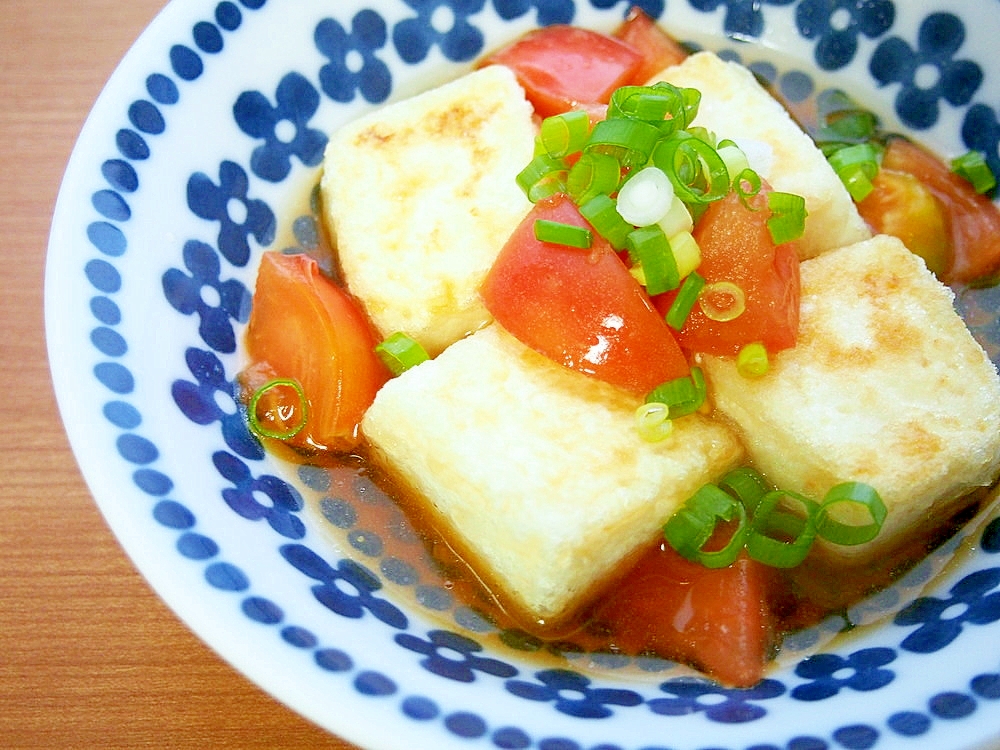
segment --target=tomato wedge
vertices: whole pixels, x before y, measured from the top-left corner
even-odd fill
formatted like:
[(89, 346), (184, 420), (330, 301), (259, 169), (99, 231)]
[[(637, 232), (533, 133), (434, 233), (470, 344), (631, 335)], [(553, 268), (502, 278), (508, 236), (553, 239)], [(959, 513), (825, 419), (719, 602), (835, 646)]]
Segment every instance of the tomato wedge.
[[(939, 202), (945, 215), (951, 240), (951, 256), (949, 265), (940, 276), (946, 283), (969, 283), (992, 275), (1000, 270), (1000, 212), (987, 196), (977, 194), (970, 183), (950, 170), (947, 164), (926, 150), (903, 138), (894, 138), (889, 142), (882, 163), (883, 169), (910, 174), (919, 180)], [(863, 215), (877, 231), (882, 231), (884, 212), (865, 211), (863, 200), (861, 208)]]
[[(706, 315), (701, 304), (696, 304), (678, 336), (679, 344), (687, 351), (725, 356), (735, 354), (747, 343), (762, 342), (770, 354), (794, 346), (797, 338), (800, 296), (799, 261), (794, 241), (775, 246), (766, 224), (771, 214), (763, 191), (745, 205), (735, 192), (711, 204), (699, 221), (693, 233), (701, 249), (702, 260), (697, 270), (706, 280), (705, 297), (710, 302), (711, 285), (721, 282), (734, 285), (744, 294), (745, 310), (732, 320), (717, 320)], [(655, 306), (665, 315), (676, 296), (675, 291), (654, 298)]]
[(779, 640), (780, 621), (772, 605), (777, 577), (773, 569), (742, 555), (729, 567), (711, 569), (685, 559), (664, 542), (650, 551), (594, 611), (593, 620), (615, 633), (615, 647), (629, 654), (653, 653), (665, 658), (694, 665), (721, 683), (735, 687), (750, 687), (761, 679)]
[(631, 81), (642, 62), (641, 54), (627, 44), (606, 34), (564, 25), (553, 25), (530, 32), (484, 59), (481, 65), (502, 64), (512, 69), (539, 117), (546, 117), (579, 108), (588, 108), (598, 104), (607, 104), (614, 90)]
[[(287, 255), (268, 251), (262, 256), (246, 338), (246, 350), (251, 362), (241, 378), (248, 390), (254, 391), (272, 379), (289, 379), (298, 383), (306, 402), (306, 421), (301, 430), (283, 441), (287, 445), (304, 451), (347, 450), (357, 443), (359, 422), (378, 390), (388, 377), (388, 371), (374, 353), (376, 341), (367, 321), (352, 299), (339, 287), (322, 275), (315, 260), (304, 254)], [(275, 413), (299, 409), (293, 389), (277, 389), (265, 400)]]
[(534, 225), (539, 218), (584, 227), (589, 225), (569, 198), (561, 194), (539, 202), (516, 229), (497, 258), (481, 289), (484, 303), (495, 319), (523, 343), (562, 365), (643, 396), (662, 383), (689, 374), (689, 366), (672, 333), (643, 290), (608, 243), (596, 234), (589, 250), (542, 242), (535, 238)]
[(633, 75), (632, 85), (644, 85), (666, 68), (683, 62), (688, 56), (688, 51), (677, 41), (659, 26), (650, 16), (637, 6), (633, 6), (623, 23), (611, 35), (621, 40), (637, 51), (642, 56), (642, 62)]

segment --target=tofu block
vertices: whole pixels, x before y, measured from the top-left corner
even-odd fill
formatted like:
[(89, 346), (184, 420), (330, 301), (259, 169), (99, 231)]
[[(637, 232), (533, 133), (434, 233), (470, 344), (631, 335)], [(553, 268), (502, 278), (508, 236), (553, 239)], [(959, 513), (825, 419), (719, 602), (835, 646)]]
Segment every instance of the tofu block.
[(738, 427), (752, 461), (775, 485), (821, 500), (831, 486), (844, 481), (863, 481), (877, 488), (889, 511), (879, 537), (863, 546), (833, 548), (843, 559), (856, 561), (887, 552), (909, 532), (944, 519), (961, 496), (976, 487), (991, 484), (1000, 470), (1000, 382), (995, 368), (953, 308), (953, 296), (899, 240), (881, 235), (801, 263), (802, 295), (798, 346), (774, 355), (770, 372), (757, 380), (740, 377), (731, 358), (705, 357), (703, 364), (716, 407)]
[(697, 414), (677, 421), (673, 435), (658, 444), (644, 442), (637, 434), (633, 414), (641, 402), (631, 394), (560, 366), (526, 347), (495, 323), (452, 346), (434, 360), (420, 364), (385, 385), (364, 417), (362, 428), (377, 461), (430, 508), (432, 515), (452, 531), (458, 544), (508, 607), (532, 619), (553, 622), (567, 615), (641, 547), (653, 542), (667, 518), (704, 483), (716, 479), (743, 459), (743, 450), (731, 429)]
[(720, 139), (728, 138), (737, 142), (747, 154), (751, 165), (775, 190), (797, 194), (804, 197), (808, 213), (804, 236), (797, 242), (800, 258), (805, 259), (870, 237), (871, 233), (843, 184), (822, 153), (786, 110), (757, 80), (749, 70), (735, 62), (727, 62), (710, 52), (698, 52), (677, 65), (666, 69), (652, 79), (650, 83), (663, 80), (677, 86), (695, 88), (703, 94), (695, 124), (707, 128)]
[(476, 291), (507, 238), (531, 207), (514, 178), (532, 156), (536, 131), (531, 108), (513, 74), (504, 66), (490, 66), (414, 97), (389, 105), (350, 123), (332, 135), (326, 149), (322, 187), (326, 217), (348, 288), (361, 302), (382, 336), (401, 330), (418, 340), (432, 355), (491, 320)]

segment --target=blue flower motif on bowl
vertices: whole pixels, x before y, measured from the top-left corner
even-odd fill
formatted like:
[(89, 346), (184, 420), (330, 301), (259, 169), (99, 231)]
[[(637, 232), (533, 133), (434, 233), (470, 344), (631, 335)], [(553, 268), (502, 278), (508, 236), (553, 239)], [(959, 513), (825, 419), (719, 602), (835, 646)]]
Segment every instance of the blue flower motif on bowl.
[(425, 639), (406, 633), (398, 634), (394, 639), (400, 646), (426, 657), (420, 661), (421, 666), (433, 673), (451, 680), (462, 682), (474, 682), (477, 672), (497, 677), (509, 678), (514, 676), (519, 672), (516, 668), (505, 662), (481, 655), (484, 650), (482, 645), (476, 641), (453, 632), (442, 630), (431, 630)]
[(367, 102), (378, 103), (385, 101), (391, 92), (392, 78), (387, 64), (375, 55), (375, 51), (383, 48), (387, 42), (388, 34), (386, 23), (377, 12), (365, 9), (353, 16), (350, 33), (336, 20), (328, 18), (318, 23), (313, 34), (316, 48), (330, 61), (319, 70), (319, 82), (324, 93), (336, 102), (350, 102), (358, 91)]
[(945, 648), (960, 635), (965, 625), (982, 625), (1000, 621), (1000, 568), (988, 568), (968, 575), (949, 590), (947, 597), (921, 597), (898, 613), (893, 620), (895, 624), (901, 626), (920, 626), (902, 641), (901, 647), (909, 651), (920, 653), (930, 653)]
[(796, 24), (802, 36), (808, 39), (818, 39), (814, 54), (817, 65), (823, 70), (834, 70), (844, 67), (853, 60), (857, 52), (859, 34), (872, 39), (879, 37), (891, 27), (895, 19), (895, 7), (890, 0), (863, 0), (859, 2), (852, 0), (803, 0), (796, 8)]
[(920, 26), (916, 48), (900, 37), (891, 37), (881, 42), (873, 53), (869, 67), (874, 78), (883, 85), (898, 83), (900, 87), (895, 100), (896, 111), (905, 125), (918, 130), (926, 129), (937, 121), (940, 101), (956, 106), (968, 104), (983, 80), (983, 71), (976, 62), (958, 57), (966, 37), (965, 25), (960, 18), (950, 13), (941, 12), (929, 15)]
[(808, 683), (797, 686), (790, 692), (793, 698), (804, 701), (819, 701), (835, 695), (844, 688), (866, 692), (880, 689), (895, 679), (895, 672), (884, 667), (896, 659), (896, 650), (888, 648), (869, 648), (856, 651), (846, 656), (829, 653), (821, 653), (808, 657), (797, 665), (795, 675), (808, 679)]
[(699, 11), (711, 12), (721, 7), (725, 7), (725, 15), (724, 28), (727, 35), (739, 39), (755, 39), (761, 36), (765, 27), (765, 22), (763, 8), (768, 5), (781, 6), (792, 4), (797, 0), (689, 0), (690, 4)]
[(699, 678), (679, 678), (660, 684), (660, 691), (670, 696), (666, 698), (657, 697), (648, 701), (649, 708), (656, 714), (670, 716), (680, 716), (696, 713), (703, 713), (714, 722), (733, 724), (755, 721), (766, 715), (767, 711), (756, 702), (777, 698), (785, 693), (785, 687), (781, 682), (766, 678), (753, 687), (745, 689), (725, 688), (712, 681)]
[(529, 12), (532, 7), (537, 8), (537, 22), (539, 26), (546, 26), (554, 24), (566, 24), (571, 22), (575, 14), (575, 3), (571, 0), (493, 0), (494, 7), (501, 18), (508, 20), (519, 18)]
[(642, 704), (642, 697), (634, 691), (621, 689), (593, 687), (591, 679), (577, 672), (561, 669), (550, 669), (540, 671), (535, 674), (536, 682), (517, 680), (509, 680), (505, 686), (510, 693), (532, 701), (551, 702), (558, 712), (581, 718), (601, 719), (612, 716), (614, 712), (609, 706), (636, 706)]
[(485, 4), (485, 0), (406, 0), (407, 4), (417, 12), (418, 16), (400, 21), (393, 29), (392, 36), (394, 44), (401, 58), (411, 64), (423, 61), (432, 47), (437, 46), (448, 60), (457, 62), (472, 61), (484, 48), (484, 37), (479, 28), (470, 22), (469, 17), (481, 11)]
[(300, 73), (288, 73), (280, 82), (276, 90), (274, 106), (260, 91), (246, 91), (238, 97), (234, 106), (234, 117), (241, 130), (252, 137), (265, 140), (264, 144), (256, 148), (251, 155), (250, 163), (253, 173), (263, 179), (273, 182), (281, 182), (291, 170), (291, 157), (296, 156), (305, 166), (314, 167), (321, 163), (328, 138), (323, 131), (308, 127), (308, 122), (315, 114), (320, 102), (319, 94), (309, 81)]

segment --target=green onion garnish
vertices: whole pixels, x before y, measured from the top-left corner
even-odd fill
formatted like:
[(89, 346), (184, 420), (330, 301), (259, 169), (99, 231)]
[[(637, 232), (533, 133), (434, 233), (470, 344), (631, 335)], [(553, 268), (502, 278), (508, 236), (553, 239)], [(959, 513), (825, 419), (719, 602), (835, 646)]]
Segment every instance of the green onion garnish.
[(534, 234), (538, 241), (585, 249), (591, 247), (592, 241), (592, 232), (587, 228), (550, 220), (538, 219), (534, 225)]
[(590, 132), (590, 117), (585, 111), (577, 110), (555, 115), (544, 119), (541, 124), (539, 135), (539, 143), (544, 152), (553, 157), (561, 158), (581, 150), (586, 142)]
[(980, 194), (986, 193), (993, 189), (997, 183), (996, 177), (985, 159), (984, 155), (977, 151), (971, 151), (954, 159), (951, 164), (952, 171), (972, 184), (975, 191)]
[(700, 308), (707, 318), (716, 322), (726, 322), (736, 319), (746, 311), (746, 296), (744, 290), (733, 282), (725, 281), (718, 281), (704, 286), (698, 300)]
[(580, 205), (601, 194), (610, 194), (616, 192), (622, 177), (621, 163), (611, 154), (592, 151), (583, 154), (569, 170), (566, 181), (567, 190), (574, 202)]
[(516, 176), (516, 182), (531, 202), (535, 203), (558, 192), (564, 192), (567, 173), (564, 162), (546, 154), (535, 155), (532, 161)]
[(655, 402), (649, 402), (639, 406), (635, 412), (636, 428), (640, 438), (646, 442), (652, 443), (659, 442), (667, 438), (673, 431), (673, 422), (670, 418), (669, 409), (666, 404)]
[(615, 200), (605, 194), (599, 194), (578, 206), (580, 212), (587, 220), (598, 234), (608, 241), (615, 250), (623, 250), (626, 246), (628, 236), (634, 230), (633, 226), (624, 220), (618, 212)]
[(725, 163), (711, 144), (695, 136), (683, 137), (675, 137), (659, 142), (652, 155), (653, 163), (665, 173), (673, 184), (676, 193), (686, 203), (693, 204), (708, 203), (723, 198), (730, 191), (730, 179)]
[(669, 408), (669, 415), (672, 420), (695, 412), (704, 405), (707, 395), (707, 388), (703, 373), (699, 367), (693, 367), (689, 376), (680, 377), (662, 384), (653, 390), (645, 399), (645, 403), (663, 403)]
[(749, 201), (754, 197), (759, 194), (763, 186), (762, 180), (757, 172), (748, 168), (738, 173), (733, 182), (733, 189), (740, 199), (742, 204), (747, 208), (751, 208)]
[[(684, 507), (670, 518), (663, 528), (664, 536), (674, 549), (685, 558), (696, 561), (709, 568), (722, 568), (733, 563), (747, 540), (748, 528), (746, 512), (743, 505), (726, 492), (713, 485), (705, 485), (687, 501)], [(724, 547), (716, 551), (707, 551), (703, 548), (712, 537), (720, 521), (728, 522), (736, 520), (737, 527)]]
[[(807, 556), (816, 535), (815, 521), (818, 508), (815, 502), (801, 495), (787, 491), (776, 490), (766, 494), (760, 499), (751, 523), (747, 541), (747, 551), (752, 558), (774, 567), (789, 568), (799, 565)], [(800, 505), (804, 512), (804, 516), (787, 509), (783, 504), (788, 499)]]
[(429, 355), (419, 342), (403, 332), (395, 332), (374, 347), (376, 354), (395, 377), (409, 369), (429, 359)]
[(665, 173), (656, 167), (646, 167), (637, 172), (622, 185), (617, 198), (618, 211), (626, 221), (638, 227), (645, 227), (658, 222), (666, 215), (674, 199), (674, 191), (672, 183)]
[(872, 181), (878, 173), (881, 155), (880, 150), (872, 143), (866, 142), (858, 144), (844, 146), (837, 149), (828, 155), (829, 162), (847, 189), (854, 201), (858, 202), (864, 199), (874, 188)]
[(652, 225), (636, 229), (630, 232), (626, 240), (626, 248), (633, 265), (641, 266), (647, 291), (652, 296), (677, 288), (680, 282), (680, 278), (676, 262), (668, 240), (658, 225)]
[[(290, 378), (278, 378), (270, 381), (257, 389), (253, 394), (248, 405), (248, 423), (251, 430), (258, 436), (283, 440), (293, 437), (305, 427), (308, 417), (308, 401), (302, 388), (298, 381)], [(261, 421), (260, 410), (262, 403), (267, 406), (265, 411), (266, 419)], [(290, 390), (295, 398), (291, 403), (287, 398), (286, 390)], [(272, 428), (268, 424), (284, 426)]]
[(769, 490), (766, 482), (759, 472), (749, 467), (740, 467), (729, 472), (719, 481), (718, 486), (740, 501), (750, 514), (754, 513), (762, 498)]
[(622, 118), (600, 120), (594, 127), (584, 153), (595, 151), (615, 156), (623, 167), (632, 167), (645, 165), (660, 136), (660, 132), (656, 126), (639, 120)]
[(752, 342), (741, 347), (736, 358), (737, 373), (746, 378), (754, 378), (761, 377), (769, 371), (769, 358), (767, 350), (762, 342)]
[(795, 194), (775, 191), (768, 193), (768, 204), (772, 214), (766, 223), (773, 242), (778, 245), (798, 239), (803, 236), (807, 214), (804, 198)]
[(682, 329), (705, 284), (705, 279), (696, 272), (692, 272), (686, 276), (665, 317), (667, 324), (677, 331)]
[[(871, 485), (855, 482), (850, 482), (837, 485), (828, 492), (821, 505), (816, 522), (818, 534), (829, 541), (843, 545), (855, 545), (869, 541), (877, 536), (887, 516), (887, 510), (878, 492)], [(837, 506), (846, 506), (848, 513), (862, 512), (870, 523), (854, 524), (842, 522), (833, 518), (831, 514)]]

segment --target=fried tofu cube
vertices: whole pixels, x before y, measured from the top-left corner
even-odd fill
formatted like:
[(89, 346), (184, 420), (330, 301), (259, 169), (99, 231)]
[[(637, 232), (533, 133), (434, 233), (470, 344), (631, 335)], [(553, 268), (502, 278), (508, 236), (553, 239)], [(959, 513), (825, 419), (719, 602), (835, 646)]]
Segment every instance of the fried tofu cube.
[(362, 428), (377, 461), (440, 522), (506, 606), (532, 620), (557, 621), (566, 616), (643, 547), (652, 543), (667, 519), (704, 483), (713, 480), (742, 460), (743, 450), (731, 429), (698, 414), (678, 420), (673, 434), (661, 443), (644, 442), (637, 433), (634, 414), (641, 401), (622, 390), (570, 370), (532, 351), (495, 323), (448, 348), (434, 360), (420, 364), (385, 385), (364, 417)]
[(432, 355), (491, 320), (478, 295), (478, 288), (507, 238), (531, 207), (514, 178), (532, 158), (536, 131), (532, 109), (510, 69), (492, 65), (414, 97), (389, 105), (350, 123), (333, 134), (326, 148), (322, 189), (326, 218), (348, 288), (360, 301), (383, 337), (402, 330), (420, 342)]
[(727, 62), (710, 52), (698, 52), (677, 65), (665, 69), (649, 82), (666, 81), (676, 86), (698, 89), (702, 95), (699, 111), (694, 123), (711, 131), (720, 139), (732, 139), (745, 149), (752, 167), (777, 191), (793, 193), (804, 198), (808, 213), (804, 235), (796, 244), (801, 259), (813, 257), (826, 251), (869, 238), (871, 233), (842, 182), (812, 140), (791, 117), (783, 106), (762, 86), (748, 69), (734, 62)]
[(705, 357), (703, 363), (716, 406), (738, 427), (753, 463), (777, 486), (821, 501), (830, 487), (845, 481), (865, 481), (879, 492), (889, 511), (879, 537), (861, 546), (834, 548), (842, 560), (861, 561), (889, 551), (908, 534), (945, 518), (957, 508), (956, 501), (974, 488), (991, 484), (1000, 470), (1000, 383), (996, 369), (953, 308), (953, 293), (929, 272), (923, 262), (895, 238), (881, 235), (801, 263), (801, 320), (797, 347), (774, 354), (770, 372), (759, 378), (741, 377), (732, 358)]

